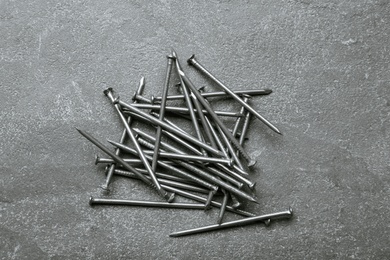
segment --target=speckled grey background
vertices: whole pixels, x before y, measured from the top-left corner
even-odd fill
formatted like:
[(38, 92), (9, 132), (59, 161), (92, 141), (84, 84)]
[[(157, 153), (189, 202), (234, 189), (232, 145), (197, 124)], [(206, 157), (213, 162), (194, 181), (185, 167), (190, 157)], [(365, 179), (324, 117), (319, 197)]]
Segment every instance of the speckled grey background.
[[(387, 0), (337, 1), (333, 0), (245, 1), (126, 1), (4, 1), (0, 2), (0, 123), (0, 155), (1, 167), (0, 190), (0, 259), (128, 259), (132, 258), (145, 259), (287, 259), (386, 259), (390, 256), (389, 241), (390, 102), (389, 69), (390, 5)], [(119, 138), (122, 128), (114, 111), (101, 91), (108, 86), (114, 87), (123, 98), (129, 100), (142, 75), (148, 80), (145, 95), (160, 93), (165, 73), (166, 56), (172, 46), (176, 49), (189, 76), (198, 86), (207, 85), (209, 91), (218, 89), (183, 62), (193, 53), (224, 82), (233, 89), (270, 88), (274, 91), (270, 96), (255, 98), (252, 105), (282, 130), (283, 136), (275, 135), (259, 121), (252, 122), (246, 149), (259, 162), (251, 176), (256, 182), (260, 205), (247, 205), (249, 209), (259, 214), (294, 208), (295, 216), (292, 220), (276, 222), (269, 227), (258, 225), (182, 238), (168, 238), (169, 232), (215, 223), (218, 213), (215, 209), (210, 212), (117, 207), (88, 207), (89, 195), (102, 196), (99, 186), (104, 182), (103, 167), (93, 165), (94, 155), (101, 152), (78, 134), (74, 127), (88, 130), (101, 140)], [(156, 200), (158, 196), (138, 182), (115, 178), (112, 197)], [(225, 109), (239, 108), (226, 103)], [(228, 220), (238, 217), (229, 213)]]

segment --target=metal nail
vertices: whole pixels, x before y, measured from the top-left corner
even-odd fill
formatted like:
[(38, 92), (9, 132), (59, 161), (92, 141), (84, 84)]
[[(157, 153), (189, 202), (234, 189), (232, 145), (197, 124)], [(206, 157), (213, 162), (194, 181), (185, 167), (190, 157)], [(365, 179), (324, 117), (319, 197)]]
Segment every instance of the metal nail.
[(207, 70), (195, 59), (195, 55), (193, 55), (188, 59), (188, 63), (198, 69), (219, 86), (224, 89), (224, 91), (237, 101), (249, 111), (274, 131), (279, 134), (281, 134), (281, 132), (273, 125), (266, 119), (255, 110), (248, 104), (246, 103), (237, 95), (231, 90), (227, 87), (219, 80)]
[[(173, 153), (167, 152), (163, 150), (159, 150), (159, 154), (161, 158), (176, 159), (191, 161), (198, 161), (210, 163), (218, 163), (225, 164), (229, 166), (231, 166), (233, 162), (231, 159), (216, 158), (212, 157), (208, 157), (193, 155), (185, 154)], [(106, 140), (115, 146), (125, 151), (129, 147), (127, 146), (122, 144), (114, 141), (108, 140)], [(148, 155), (152, 155), (153, 156), (156, 151), (151, 151), (143, 150), (143, 153)], [(149, 144), (148, 147), (150, 149), (154, 149), (155, 147), (154, 145), (150, 144), (147, 142), (145, 143)], [(145, 140), (139, 138), (138, 141), (140, 143)]]
[(253, 217), (246, 218), (238, 220), (227, 222), (220, 224), (216, 224), (208, 226), (182, 231), (176, 232), (170, 234), (171, 237), (176, 237), (195, 234), (205, 232), (216, 230), (224, 229), (233, 227), (246, 225), (251, 224), (262, 221), (267, 221), (268, 219), (272, 220), (277, 219), (287, 218), (291, 218), (293, 213), (291, 208), (288, 209), (288, 210), (280, 212), (269, 214)]
[(188, 134), (179, 131), (165, 122), (158, 119), (154, 117), (131, 105), (117, 99), (117, 103), (122, 106), (128, 108), (133, 112), (140, 115), (145, 118), (146, 118), (154, 124), (159, 125), (165, 129), (174, 133), (180, 137), (197, 145), (214, 154), (218, 156), (223, 156), (223, 153), (204, 143), (200, 141), (196, 138)]
[(166, 208), (191, 209), (198, 209), (203, 210), (204, 208), (204, 204), (184, 203), (171, 203), (167, 202), (147, 201), (128, 200), (118, 199), (113, 199), (95, 198), (91, 196), (89, 202), (90, 206), (99, 205), (112, 205), (133, 206), (153, 207)]
[[(202, 155), (202, 152), (200, 151), (190, 144), (171, 133), (167, 131), (164, 130), (163, 133), (170, 138), (188, 149), (193, 152), (197, 155)], [(182, 154), (186, 154), (184, 151), (165, 142), (161, 142), (161, 146), (165, 149), (167, 149), (176, 153)], [(144, 138), (153, 143), (155, 139), (156, 138), (152, 136), (141, 130), (137, 128), (132, 129), (138, 134)]]
[[(259, 90), (255, 89), (250, 89), (252, 90), (239, 90), (233, 91), (236, 95), (241, 96), (245, 94), (252, 95), (250, 96), (263, 95), (267, 95), (272, 93), (272, 90), (268, 89)], [(202, 96), (206, 98), (213, 97), (229, 97), (231, 96), (224, 91), (219, 91), (217, 92), (207, 92), (201, 93)], [(167, 96), (167, 100), (182, 100), (184, 99), (184, 95), (169, 95), (171, 96)], [(151, 99), (152, 103), (162, 102), (161, 101), (162, 97), (153, 97), (153, 95)]]
[[(197, 137), (199, 141), (204, 142), (203, 134), (202, 133), (194, 111), (193, 103), (191, 100), (188, 88), (187, 87), (184, 83), (181, 77), (179, 77), (180, 82), (181, 84), (181, 88), (184, 96), (185, 101), (191, 120), (191, 122), (194, 128)], [(175, 58), (175, 62), (176, 66), (175, 66), (177, 73), (179, 69), (177, 65), (178, 61), (176, 56), (173, 53), (172, 57), (173, 55)], [(207, 155), (204, 149), (200, 149), (204, 155)]]
[[(108, 187), (110, 183), (116, 166), (114, 165), (116, 164), (111, 164), (110, 168), (106, 177), (105, 183), (101, 186), (103, 190), (109, 191), (109, 189)], [(135, 93), (135, 95), (140, 95), (142, 94), (145, 87), (145, 78), (143, 77), (142, 76), (138, 87)], [(123, 144), (126, 138), (127, 132), (126, 128), (124, 128), (119, 142)], [(120, 154), (120, 150), (116, 148), (115, 153), (119, 156)], [(132, 122), (131, 121), (131, 117), (128, 118), (128, 123)], [(135, 103), (138, 101), (134, 100), (133, 102)], [(105, 93), (106, 89), (104, 92)]]
[[(160, 172), (156, 172), (156, 176), (159, 178), (160, 178), (177, 182), (182, 183), (189, 184), (195, 186), (197, 185), (196, 184), (196, 183), (187, 179), (173, 175)], [(133, 173), (128, 171), (117, 169), (115, 169), (115, 173), (118, 174), (133, 174)], [(136, 168), (139, 172), (145, 175), (147, 175), (148, 174), (146, 170), (142, 168)], [(197, 187), (201, 187), (199, 186), (197, 186)]]
[[(165, 163), (160, 160), (159, 159), (158, 164), (158, 165), (166, 169), (170, 170), (180, 176), (186, 178), (199, 184), (200, 185), (205, 187), (211, 190), (218, 190), (218, 186), (215, 185), (189, 173), (178, 168), (172, 165), (168, 164)], [(138, 155), (137, 151), (132, 148), (128, 147), (127, 146), (126, 151), (134, 155)], [(151, 161), (152, 157), (148, 155), (145, 155), (146, 158)], [(173, 160), (173, 162), (177, 164), (177, 160)]]
[[(199, 202), (206, 203), (207, 199), (198, 195), (188, 192), (176, 188), (170, 187), (165, 187), (165, 189), (175, 193), (176, 194), (186, 198), (188, 198)], [(226, 208), (227, 211), (241, 215), (247, 217), (253, 217), (256, 216), (252, 213), (242, 210), (238, 209), (234, 209), (234, 208), (228, 205)], [(219, 208), (221, 207), (221, 203), (213, 200), (210, 205), (214, 207), (218, 207)]]
[[(180, 182), (166, 179), (159, 177), (158, 178), (159, 182), (162, 186), (163, 185), (180, 188), (183, 189), (195, 192), (203, 193), (204, 194), (208, 194), (209, 190), (190, 184)], [(138, 176), (131, 172), (118, 170), (115, 170), (115, 175), (119, 175), (125, 177), (134, 179), (138, 179)], [(151, 178), (147, 176), (146, 176), (149, 180)]]
[[(196, 96), (205, 109), (209, 112), (209, 114), (212, 118), (216, 124), (218, 124), (227, 137), (232, 143), (240, 152), (243, 156), (249, 163), (250, 164), (254, 164), (253, 160), (250, 157), (243, 148), (238, 142), (232, 135), (231, 133), (214, 112), (210, 105), (209, 105), (201, 95), (196, 89), (196, 88), (191, 81), (190, 81), (181, 68), (180, 67), (179, 72), (180, 77), (182, 77), (184, 82)], [(174, 52), (174, 56), (176, 57), (176, 65), (178, 66), (176, 54)]]
[[(167, 64), (167, 68), (165, 82), (163, 89), (162, 100), (161, 107), (160, 105), (159, 118), (160, 120), (164, 120), (165, 115), (166, 99), (168, 92), (168, 88), (171, 71), (173, 63), (172, 61), (172, 57), (168, 55)], [(162, 128), (161, 126), (157, 126), (156, 134), (156, 138), (154, 152), (152, 162), (152, 169), (155, 173), (157, 166), (157, 161), (159, 157), (159, 150), (162, 133)]]
[[(166, 106), (165, 108), (166, 112), (172, 112), (186, 114), (190, 115), (191, 111), (195, 112), (193, 113), (198, 113), (198, 109), (194, 108), (190, 109), (186, 107)], [(214, 111), (217, 115), (221, 116), (232, 117), (244, 117), (244, 114), (235, 112), (221, 111), (216, 110), (218, 111)], [(137, 103), (139, 104), (133, 104), (133, 106), (138, 108), (141, 109), (145, 109), (158, 110), (161, 108), (161, 104), (156, 105), (148, 104), (143, 104)], [(208, 114), (208, 110), (200, 109), (204, 114)], [(124, 112), (128, 113), (126, 109), (124, 109)]]
[(114, 102), (115, 100), (114, 96), (113, 95), (112, 89), (107, 89), (109, 90), (105, 91), (106, 96), (110, 99), (114, 106), (122, 122), (126, 129), (127, 133), (135, 147), (138, 153), (139, 158), (140, 158), (149, 174), (151, 178), (155, 188), (160, 196), (164, 198), (169, 202), (173, 201), (174, 197), (174, 193), (169, 193), (164, 190), (159, 183), (153, 171), (149, 162), (146, 158), (137, 140), (126, 119), (123, 115), (118, 104)]
[[(115, 160), (108, 158), (102, 158), (96, 155), (95, 164), (110, 164), (115, 163)], [(135, 165), (139, 164), (143, 165), (143, 163), (140, 159), (130, 158), (122, 158), (125, 162), (131, 164), (131, 165)], [(175, 164), (171, 161), (164, 160), (163, 162), (167, 164), (173, 165)]]

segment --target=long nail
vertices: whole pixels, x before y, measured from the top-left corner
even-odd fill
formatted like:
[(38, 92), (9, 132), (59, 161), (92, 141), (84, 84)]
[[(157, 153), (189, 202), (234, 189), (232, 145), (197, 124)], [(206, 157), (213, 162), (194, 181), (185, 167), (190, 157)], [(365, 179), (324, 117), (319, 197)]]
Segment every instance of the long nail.
[[(174, 175), (164, 173), (160, 172), (156, 172), (156, 176), (159, 178), (173, 181), (181, 183), (193, 185), (195, 186), (197, 184), (187, 179), (181, 178), (183, 177), (178, 177)], [(119, 175), (120, 174), (124, 175), (125, 174), (130, 174), (134, 175), (134, 173), (128, 171), (117, 169), (116, 168), (114, 173)], [(146, 170), (142, 168), (136, 168), (139, 172), (145, 175), (148, 174)], [(201, 186), (196, 186), (199, 187)]]
[(288, 210), (280, 212), (269, 214), (253, 217), (246, 218), (229, 222), (224, 222), (226, 223), (212, 225), (198, 228), (191, 229), (189, 230), (181, 231), (170, 234), (171, 237), (176, 237), (195, 234), (205, 232), (216, 230), (224, 229), (232, 227), (241, 226), (250, 224), (262, 221), (278, 219), (287, 218), (291, 218), (293, 213), (291, 208), (288, 209)]
[(115, 99), (113, 95), (112, 90), (108, 89), (109, 90), (105, 92), (106, 95), (111, 101), (113, 103), (116, 110), (122, 122), (126, 129), (127, 133), (135, 147), (138, 153), (139, 158), (141, 159), (152, 180), (152, 182), (160, 196), (164, 198), (169, 202), (173, 201), (174, 197), (174, 193), (168, 193), (162, 188), (157, 179), (153, 171), (149, 162), (146, 158), (137, 140), (126, 119), (123, 115), (118, 104), (114, 103)]
[[(199, 141), (204, 142), (203, 135), (200, 129), (200, 127), (196, 117), (192, 101), (191, 100), (188, 88), (187, 87), (184, 83), (181, 77), (179, 77), (180, 83), (181, 83), (181, 87), (184, 97), (185, 101), (191, 120), (191, 122), (194, 128), (197, 137)], [(173, 52), (173, 56), (175, 57), (175, 62), (176, 66), (175, 66), (177, 73), (179, 70), (178, 61), (177, 57), (176, 57)], [(201, 151), (205, 154), (205, 150)]]
[[(209, 182), (206, 181), (178, 168), (169, 164), (167, 164), (161, 161), (158, 161), (158, 165), (166, 169), (170, 170), (180, 176), (184, 178), (186, 178), (199, 184), (211, 190), (218, 190), (218, 186), (214, 185)], [(132, 154), (137, 156), (138, 154), (136, 150), (132, 148), (128, 147), (127, 146), (126, 151)], [(147, 155), (145, 155), (147, 159), (151, 161), (152, 160), (151, 156)], [(178, 162), (174, 161), (173, 162), (177, 164), (177, 163)]]
[(223, 156), (222, 152), (221, 152), (206, 144), (200, 141), (196, 138), (188, 134), (182, 133), (184, 132), (179, 131), (165, 122), (158, 119), (154, 117), (131, 105), (117, 99), (117, 101), (121, 106), (126, 107), (133, 112), (140, 115), (145, 118), (146, 118), (154, 124), (159, 125), (165, 129), (174, 133), (180, 137), (197, 145), (214, 154), (218, 156)]
[[(176, 136), (167, 131), (164, 130), (163, 133), (173, 140), (182, 145), (191, 151), (198, 155), (202, 155), (202, 152), (195, 148), (195, 147)], [(184, 151), (165, 142), (161, 142), (161, 146), (165, 149), (168, 149), (176, 153), (182, 154), (186, 154)], [(132, 129), (138, 134), (144, 138), (153, 143), (155, 139), (156, 138), (152, 136), (141, 130), (137, 128)]]
[[(182, 107), (166, 106), (165, 108), (166, 112), (174, 112), (186, 114), (191, 114), (191, 110), (194, 113), (200, 113), (197, 111), (200, 111), (205, 114), (209, 114), (207, 110), (194, 108), (190, 109), (187, 107)], [(216, 110), (215, 113), (216, 114), (220, 116), (233, 117), (244, 117), (244, 114), (235, 112), (221, 111)], [(133, 104), (133, 106), (138, 108), (140, 109), (144, 109), (159, 110), (161, 107), (161, 105), (141, 104)], [(126, 109), (123, 111), (127, 113)]]
[(195, 86), (193, 84), (188, 78), (185, 74), (182, 69), (179, 69), (179, 73), (180, 77), (182, 77), (184, 82), (190, 89), (194, 94), (202, 105), (209, 113), (209, 114), (213, 119), (216, 124), (220, 126), (220, 127), (227, 137), (232, 143), (240, 152), (243, 156), (249, 163), (249, 164), (253, 164), (253, 161), (243, 148), (238, 142), (232, 135), (231, 133), (215, 113), (211, 107), (205, 100), (197, 90)]
[[(169, 81), (173, 63), (172, 61), (172, 57), (168, 56), (167, 57), (167, 66), (165, 82), (163, 89), (162, 97), (162, 101), (159, 112), (159, 118), (160, 120), (164, 120), (165, 115), (166, 99), (168, 92)], [(157, 126), (156, 134), (156, 138), (154, 152), (152, 162), (152, 170), (156, 172), (157, 165), (157, 161), (159, 157), (159, 152), (160, 144), (162, 133), (162, 128), (161, 126)]]
[(91, 196), (90, 199), (89, 203), (91, 206), (96, 205), (113, 205), (134, 206), (153, 207), (164, 208), (168, 208), (189, 209), (198, 209), (203, 210), (204, 208), (204, 204), (182, 203), (157, 202), (155, 201), (141, 201), (133, 200), (113, 199), (95, 198)]
[[(108, 191), (109, 189), (108, 187), (110, 183), (116, 166), (114, 165), (116, 164), (111, 164), (110, 168), (106, 177), (105, 183), (101, 186), (104, 190)], [(141, 79), (135, 95), (139, 94), (140, 95), (142, 94), (145, 87), (145, 81), (144, 77), (141, 77)], [(119, 142), (122, 143), (124, 143), (126, 136), (127, 131), (126, 128), (124, 128)], [(118, 155), (120, 155), (120, 150), (118, 149), (116, 149), (115, 153)], [(129, 116), (128, 121), (129, 124), (131, 122), (131, 118)], [(107, 89), (103, 92), (106, 93)], [(135, 104), (138, 101), (134, 101)], [(112, 91), (112, 89), (109, 90)]]
[(174, 162), (192, 172), (196, 174), (200, 177), (213, 183), (218, 185), (223, 188), (237, 195), (238, 196), (253, 202), (257, 203), (256, 198), (236, 188), (230, 184), (227, 183), (213, 176), (207, 172), (191, 164), (181, 161), (177, 160), (173, 160)]
[[(176, 188), (170, 187), (165, 187), (165, 189), (175, 193), (176, 194), (181, 196), (187, 198), (200, 202), (205, 203), (207, 202), (207, 199), (205, 198), (192, 193), (181, 190)], [(256, 216), (252, 213), (238, 209), (234, 209), (234, 208), (228, 205), (226, 208), (227, 211), (241, 215), (247, 217), (253, 217)], [(221, 207), (221, 203), (216, 201), (211, 201), (211, 206), (220, 208)]]
[[(115, 160), (108, 158), (102, 158), (96, 155), (95, 164), (110, 164), (115, 163)], [(123, 158), (123, 160), (127, 163), (128, 163), (132, 165), (136, 164), (140, 164), (143, 165), (143, 163), (140, 159), (128, 158)], [(173, 165), (175, 164), (171, 161), (161, 161), (167, 164)]]
[[(233, 91), (236, 95), (241, 96), (242, 96), (246, 94), (253, 96), (260, 95), (267, 95), (272, 93), (272, 90), (268, 89), (259, 90), (255, 89), (250, 89), (252, 90), (239, 90)], [(217, 92), (207, 92), (201, 93), (202, 96), (206, 98), (211, 97), (229, 97), (231, 96), (224, 91), (219, 91)], [(184, 99), (184, 95), (169, 95), (171, 96), (167, 96), (167, 100), (182, 100)], [(162, 99), (162, 97), (153, 97), (153, 95), (151, 99), (152, 103), (160, 102)]]
[(237, 95), (231, 90), (227, 87), (219, 80), (207, 70), (195, 59), (195, 55), (192, 55), (188, 61), (189, 64), (192, 65), (203, 73), (210, 79), (223, 89), (224, 91), (237, 101), (249, 111), (274, 131), (279, 134), (281, 134), (281, 132), (273, 125), (266, 119), (255, 110), (248, 104), (246, 103)]
[[(230, 176), (223, 173), (216, 169), (209, 166), (206, 166), (207, 170), (212, 172), (213, 173), (217, 176), (231, 183), (236, 186), (240, 189), (242, 188), (243, 184)], [(145, 135), (147, 138), (149, 142), (145, 140), (141, 138), (139, 138), (139, 143), (145, 146), (150, 149), (153, 149), (153, 145), (150, 142), (153, 142), (154, 138), (150, 136), (146, 135)], [(161, 144), (169, 151), (180, 153), (182, 152), (176, 148), (169, 145)], [(244, 179), (247, 184), (251, 187), (252, 182), (248, 180), (241, 176), (239, 177), (242, 179)], [(228, 169), (227, 167), (222, 164), (216, 162), (215, 166), (222, 168), (222, 167)], [(212, 158), (207, 157), (205, 158), (209, 158), (204, 160), (204, 161), (217, 159), (216, 158), (210, 159)], [(124, 150), (129, 149), (129, 148), (124, 146), (123, 148)], [(191, 157), (195, 158), (194, 156)]]
[[(189, 184), (184, 183), (170, 180), (159, 177), (158, 176), (158, 180), (161, 185), (163, 185), (180, 188), (183, 189), (195, 192), (203, 193), (204, 194), (208, 194), (209, 192), (209, 190), (196, 186)], [(134, 179), (138, 179), (138, 176), (131, 172), (118, 170), (115, 170), (115, 175), (119, 175), (125, 177)], [(146, 176), (149, 180), (150, 178), (151, 177)]]
[[(184, 154), (173, 153), (167, 152), (163, 150), (161, 151), (159, 150), (158, 152), (161, 158), (177, 159), (191, 161), (198, 161), (210, 163), (219, 163), (224, 164), (230, 166), (232, 165), (232, 160), (210, 157), (206, 157), (194, 155)], [(120, 149), (125, 150), (129, 147), (127, 146), (122, 144), (114, 141), (108, 140), (107, 141), (115, 146)], [(152, 155), (157, 151), (146, 151), (146, 150), (142, 152), (148, 155)], [(151, 144), (148, 148), (153, 149), (155, 148), (155, 146)], [(140, 144), (142, 139), (139, 138), (138, 141)]]

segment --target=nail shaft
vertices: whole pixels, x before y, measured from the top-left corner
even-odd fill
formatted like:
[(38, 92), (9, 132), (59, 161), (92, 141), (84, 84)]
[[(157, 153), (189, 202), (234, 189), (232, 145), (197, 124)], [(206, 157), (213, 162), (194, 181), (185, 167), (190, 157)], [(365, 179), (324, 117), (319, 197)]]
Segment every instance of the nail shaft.
[[(164, 120), (165, 115), (166, 99), (166, 98), (168, 94), (168, 88), (171, 71), (173, 62), (172, 63), (172, 59), (169, 55), (167, 61), (167, 68), (165, 82), (163, 89), (161, 106), (160, 107), (159, 116), (159, 120)], [(152, 171), (155, 172), (157, 167), (157, 161), (159, 157), (159, 152), (160, 144), (162, 133), (162, 128), (161, 126), (157, 126), (156, 134), (156, 138), (154, 152), (152, 162)]]
[[(110, 168), (106, 177), (105, 183), (101, 186), (103, 189), (108, 191), (108, 187), (110, 183), (116, 166), (114, 165), (116, 164), (111, 164)], [(145, 81), (144, 77), (142, 77), (139, 84), (138, 88), (135, 94), (135, 95), (140, 94), (142, 94), (145, 87)], [(119, 142), (122, 143), (124, 143), (126, 136), (127, 131), (126, 128), (124, 128)], [(120, 155), (120, 150), (116, 148), (115, 153), (118, 155)], [(132, 122), (131, 121), (131, 117), (128, 118), (128, 123)], [(136, 103), (137, 101), (135, 100), (132, 102)]]
[[(252, 96), (261, 95), (267, 95), (272, 93), (272, 90), (268, 89), (259, 90), (255, 89), (250, 89), (252, 90), (240, 90), (232, 91), (237, 95), (242, 96), (243, 94), (247, 94)], [(229, 97), (231, 96), (224, 91), (219, 91), (217, 92), (206, 92), (202, 93), (202, 96), (206, 98), (213, 97)], [(169, 95), (171, 96), (167, 96), (167, 100), (182, 100), (184, 99), (184, 95)], [(151, 101), (154, 103), (155, 102), (160, 102), (162, 99), (162, 97), (152, 97)]]
[[(199, 202), (206, 203), (207, 199), (205, 198), (192, 193), (181, 190), (176, 188), (170, 187), (165, 187), (165, 189), (175, 193), (183, 197), (191, 199)], [(253, 217), (256, 216), (252, 213), (245, 211), (237, 209), (235, 209), (232, 207), (228, 205), (226, 208), (227, 211), (231, 212), (247, 217)], [(221, 203), (216, 201), (211, 201), (211, 206), (220, 208), (221, 207)]]
[[(187, 107), (180, 107), (166, 106), (165, 108), (166, 112), (176, 112), (186, 114), (191, 114), (191, 111), (195, 113), (198, 113), (198, 109), (194, 108), (190, 109)], [(217, 115), (221, 116), (232, 117), (243, 117), (244, 115), (240, 113), (235, 112), (221, 111), (214, 111)], [(144, 109), (159, 110), (161, 107), (161, 105), (142, 104), (138, 103), (137, 104), (133, 104), (133, 106), (138, 108), (140, 109)], [(209, 114), (207, 110), (202, 109), (199, 111), (201, 111), (205, 114)], [(124, 111), (126, 112), (126, 108)]]
[[(206, 181), (178, 168), (169, 164), (163, 162), (159, 160), (158, 165), (166, 169), (170, 170), (174, 172), (178, 175), (184, 178), (186, 178), (199, 184), (209, 189), (216, 190), (218, 190), (218, 186), (214, 185), (209, 182)], [(129, 147), (127, 147), (126, 151), (134, 155), (138, 154), (136, 150)], [(146, 158), (151, 161), (152, 160), (151, 156), (147, 155), (145, 155)], [(172, 161), (177, 164), (179, 164), (175, 161)]]
[[(238, 149), (243, 156), (249, 163), (250, 164), (254, 164), (254, 163), (250, 157), (238, 142), (232, 135), (231, 133), (214, 112), (210, 105), (209, 105), (197, 90), (193, 84), (188, 78), (183, 71), (184, 70), (179, 69), (180, 77), (182, 77), (184, 82), (190, 89), (198, 99), (199, 101), (202, 105), (209, 113), (209, 114), (213, 119), (215, 123), (219, 125), (222, 130), (235, 147)], [(178, 60), (176, 56), (176, 66), (178, 66)]]
[(216, 230), (224, 229), (233, 227), (246, 225), (251, 224), (262, 221), (265, 221), (269, 219), (273, 220), (276, 219), (287, 218), (291, 218), (293, 213), (291, 208), (288, 209), (288, 210), (280, 212), (269, 214), (253, 217), (246, 218), (229, 222), (224, 222), (226, 223), (212, 225), (198, 228), (191, 229), (189, 230), (181, 231), (170, 234), (171, 237), (176, 237), (195, 234), (205, 232)]
[(273, 125), (266, 119), (255, 110), (248, 104), (243, 101), (240, 97), (227, 87), (219, 80), (206, 69), (195, 59), (195, 55), (193, 55), (188, 61), (189, 64), (192, 65), (203, 73), (210, 79), (223, 89), (224, 91), (237, 101), (255, 116), (269, 127), (274, 131), (279, 134), (281, 134), (281, 132)]
[(113, 103), (116, 110), (121, 120), (127, 131), (127, 133), (135, 147), (138, 153), (139, 158), (140, 158), (149, 174), (153, 183), (155, 188), (161, 197), (165, 198), (168, 202), (172, 202), (174, 198), (174, 194), (170, 193), (168, 193), (162, 188), (157, 179), (153, 171), (149, 162), (146, 158), (137, 140), (126, 119), (123, 115), (118, 104), (114, 103), (115, 99), (114, 97), (111, 89), (108, 89), (105, 93), (106, 95), (111, 101)]
[[(166, 152), (164, 150), (160, 151), (159, 149), (159, 153), (161, 158), (176, 159), (191, 161), (199, 161), (211, 163), (218, 163), (225, 164), (230, 166), (232, 165), (232, 161), (230, 160), (219, 158), (210, 157), (206, 157), (194, 155), (182, 154)], [(122, 144), (114, 141), (108, 140), (111, 144), (125, 151), (129, 147), (127, 146)], [(157, 151), (150, 151), (144, 150), (143, 153), (148, 155), (152, 155)], [(154, 145), (152, 145), (147, 148), (154, 149)], [(138, 142), (141, 143), (141, 140), (146, 141), (144, 140), (139, 138)]]
[[(209, 192), (209, 190), (196, 186), (189, 184), (179, 182), (166, 179), (158, 177), (159, 182), (161, 185), (165, 185), (179, 188), (195, 192), (203, 193), (204, 194), (208, 194)], [(118, 175), (125, 177), (134, 179), (138, 179), (138, 176), (131, 172), (118, 170), (115, 170), (115, 174)], [(146, 176), (149, 180), (151, 178), (147, 176)]]
[[(95, 164), (108, 164), (115, 163), (115, 160), (108, 158), (102, 158), (97, 156), (95, 162)], [(132, 165), (139, 164), (143, 165), (143, 163), (140, 159), (128, 158), (122, 158), (125, 162), (130, 164)], [(174, 165), (174, 163), (170, 161), (162, 161), (167, 164)]]
[(166, 202), (148, 201), (127, 200), (119, 199), (113, 199), (95, 198), (91, 197), (89, 202), (91, 206), (96, 205), (112, 205), (133, 206), (153, 207), (164, 208), (168, 208), (189, 209), (198, 209), (203, 210), (204, 208), (204, 204), (182, 203), (170, 203)]
[(179, 131), (165, 122), (158, 119), (148, 114), (133, 106), (129, 104), (127, 104), (122, 101), (119, 100), (117, 101), (121, 106), (129, 108), (129, 110), (146, 118), (154, 124), (159, 125), (164, 128), (164, 129), (172, 132), (180, 137), (197, 145), (214, 154), (218, 156), (223, 156), (222, 152), (221, 152), (206, 144), (200, 141), (194, 137), (192, 136)]

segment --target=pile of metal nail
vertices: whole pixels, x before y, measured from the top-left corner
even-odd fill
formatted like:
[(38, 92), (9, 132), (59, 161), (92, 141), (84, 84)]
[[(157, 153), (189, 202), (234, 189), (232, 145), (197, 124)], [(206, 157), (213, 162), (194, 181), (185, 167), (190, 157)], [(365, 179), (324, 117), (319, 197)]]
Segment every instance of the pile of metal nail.
[[(86, 131), (77, 130), (110, 157), (105, 158), (97, 157), (95, 162), (109, 164), (106, 168), (106, 180), (102, 188), (107, 190), (114, 175), (137, 179), (154, 188), (165, 201), (145, 201), (98, 198), (90, 197), (90, 205), (121, 205), (205, 210), (215, 207), (220, 209), (217, 224), (169, 234), (171, 236), (181, 236), (258, 222), (268, 224), (271, 220), (292, 217), (291, 207), (285, 211), (257, 216), (240, 208), (243, 201), (257, 202), (254, 193), (255, 184), (249, 177), (248, 168), (256, 164), (243, 147), (244, 142), (251, 118), (255, 116), (274, 131), (280, 134), (279, 130), (251, 107), (248, 101), (252, 96), (271, 94), (271, 89), (233, 91), (227, 87), (200, 64), (193, 56), (188, 59), (188, 63), (197, 69), (217, 86), (221, 88), (221, 92), (206, 92), (196, 88), (183, 71), (176, 53), (172, 50), (172, 54), (167, 57), (167, 69), (161, 97), (146, 98), (142, 95), (145, 85), (143, 77), (131, 103), (119, 99), (111, 88), (104, 90), (125, 128), (118, 142), (107, 140), (114, 146), (115, 150), (103, 144)], [(239, 112), (216, 111), (212, 107), (212, 99), (216, 97), (232, 98), (242, 106)], [(168, 95), (171, 74), (174, 68), (180, 83), (181, 95)], [(245, 217), (228, 223), (223, 221), (225, 210)], [(230, 129), (220, 117), (234, 117), (235, 121)], [(176, 196), (182, 196), (197, 203), (186, 203), (174, 202)], [(167, 102), (173, 100), (184, 105), (167, 106)], [(184, 127), (189, 125), (194, 129), (194, 135)], [(131, 124), (135, 121), (139, 124), (137, 128)], [(174, 123), (172, 118), (179, 122)], [(216, 198), (221, 195), (221, 199)]]

